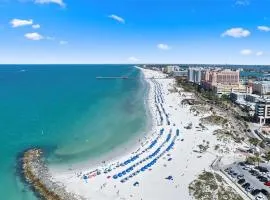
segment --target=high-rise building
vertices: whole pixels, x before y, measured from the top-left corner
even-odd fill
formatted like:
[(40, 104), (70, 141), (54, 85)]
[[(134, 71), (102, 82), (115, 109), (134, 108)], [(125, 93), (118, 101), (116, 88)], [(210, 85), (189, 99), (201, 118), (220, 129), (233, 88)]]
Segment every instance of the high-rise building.
[(171, 65), (173, 66), (166, 66), (164, 71), (166, 71), (164, 72), (170, 74), (176, 71), (179, 71), (180, 69), (180, 67), (179, 66), (175, 66)]
[(202, 76), (202, 69), (200, 68), (189, 68), (188, 71), (188, 81), (194, 83), (201, 85), (199, 84), (201, 84)]
[(270, 119), (270, 99), (263, 99), (259, 100), (256, 104), (255, 109), (255, 116), (260, 120), (260, 124), (265, 124), (267, 119)]
[(246, 91), (246, 87), (241, 84), (240, 83), (239, 76), (240, 78), (239, 70), (234, 71), (227, 69), (223, 70), (220, 69), (216, 70), (206, 70), (202, 72), (202, 84), (205, 89), (210, 89), (217, 93), (218, 94), (227, 94), (234, 91), (235, 92), (245, 93)]
[(239, 70), (234, 71), (227, 69), (223, 70), (207, 70), (203, 73), (203, 77), (202, 77), (204, 82), (206, 82), (211, 85), (215, 85), (219, 83), (220, 84), (238, 84), (240, 83), (239, 78), (240, 77)]
[(253, 92), (258, 94), (261, 95), (269, 94), (270, 92), (270, 81), (256, 81), (258, 82), (254, 82), (253, 85)]

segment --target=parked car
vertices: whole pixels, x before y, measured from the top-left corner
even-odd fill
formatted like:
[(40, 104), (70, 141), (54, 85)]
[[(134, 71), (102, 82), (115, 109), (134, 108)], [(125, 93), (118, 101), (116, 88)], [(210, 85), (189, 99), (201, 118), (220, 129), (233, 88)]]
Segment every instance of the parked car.
[(265, 182), (264, 185), (269, 186), (270, 186), (270, 182), (268, 181), (269, 182)]
[(227, 168), (223, 171), (228, 172), (231, 170), (231, 166), (230, 168)]
[(243, 162), (239, 162), (238, 165), (243, 166), (245, 166), (245, 163)]
[(237, 176), (237, 179), (241, 179), (245, 176), (242, 174), (241, 174)]
[(248, 183), (243, 184), (242, 187), (245, 188), (249, 187), (250, 185), (250, 183), (246, 182)]
[(247, 187), (244, 189), (248, 192), (250, 192), (255, 188), (251, 187)]
[(250, 193), (254, 196), (258, 195), (261, 191), (262, 190), (256, 189), (254, 190)]
[(237, 173), (235, 172), (230, 175), (234, 178), (237, 177)]
[(263, 200), (264, 199), (262, 195), (258, 195), (258, 197), (257, 195), (255, 199), (258, 200)]
[(238, 179), (238, 184), (242, 185), (243, 184), (245, 183), (245, 179), (240, 179), (239, 181)]
[(269, 172), (269, 170), (265, 167), (260, 166), (256, 166), (255, 169), (257, 169), (261, 172)]
[(258, 171), (252, 170), (248, 171), (252, 174), (250, 175), (256, 176), (260, 176), (261, 175)]
[(263, 189), (261, 189), (260, 192), (266, 196), (270, 195), (269, 194), (269, 192), (267, 190)]
[(262, 176), (263, 177), (257, 178), (262, 182), (268, 182), (268, 179), (267, 178)]

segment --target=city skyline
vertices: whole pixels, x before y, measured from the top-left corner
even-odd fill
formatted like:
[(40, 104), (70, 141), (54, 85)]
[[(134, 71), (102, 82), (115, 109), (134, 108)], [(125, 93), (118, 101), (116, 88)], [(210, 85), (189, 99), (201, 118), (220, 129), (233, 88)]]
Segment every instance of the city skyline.
[(82, 64), (93, 63), (102, 64), (147, 63), (222, 64), (229, 64), (268, 65), (270, 61), (270, 48), (268, 44), (270, 40), (270, 17), (266, 8), (270, 6), (270, 0), (227, 0), (217, 1), (207, 0), (201, 1), (193, 0), (189, 1), (163, 0), (154, 1), (150, 0), (126, 0), (105, 1), (107, 3), (100, 3), (94, 0), (86, 1), (56, 0), (0, 0), (0, 7), (0, 64), (28, 64), (40, 63), (47, 64), (75, 63)]

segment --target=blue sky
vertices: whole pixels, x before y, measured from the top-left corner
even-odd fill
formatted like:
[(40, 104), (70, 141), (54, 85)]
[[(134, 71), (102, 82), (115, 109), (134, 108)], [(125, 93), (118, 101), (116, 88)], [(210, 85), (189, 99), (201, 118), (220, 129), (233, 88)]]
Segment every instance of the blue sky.
[(0, 0), (0, 63), (177, 63), (242, 64), (270, 64), (270, 0)]

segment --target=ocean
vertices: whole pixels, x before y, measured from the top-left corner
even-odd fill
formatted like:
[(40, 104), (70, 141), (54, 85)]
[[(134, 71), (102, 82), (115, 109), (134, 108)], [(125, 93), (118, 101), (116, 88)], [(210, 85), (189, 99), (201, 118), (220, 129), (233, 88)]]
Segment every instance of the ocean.
[[(66, 165), (92, 159), (96, 159), (111, 152), (140, 134), (146, 132), (149, 127), (149, 119), (145, 102), (147, 90), (147, 86), (139, 70), (131, 65), (0, 65), (0, 162), (0, 191), (1, 199), (10, 200), (34, 200), (38, 198), (21, 182), (17, 170), (17, 157), (28, 148), (39, 147), (45, 149), (47, 162), (51, 165)], [(135, 79), (96, 79), (97, 76), (129, 76)]]

